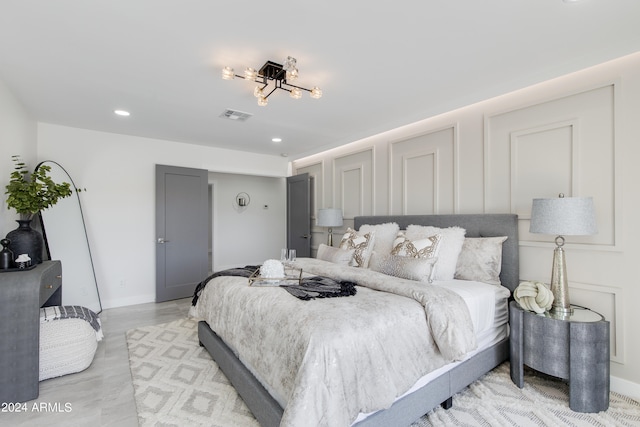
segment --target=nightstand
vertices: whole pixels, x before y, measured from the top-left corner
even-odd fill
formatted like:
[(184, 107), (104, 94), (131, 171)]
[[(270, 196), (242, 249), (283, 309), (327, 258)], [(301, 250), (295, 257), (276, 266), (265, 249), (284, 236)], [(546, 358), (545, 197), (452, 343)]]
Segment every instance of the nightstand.
[(569, 386), (569, 405), (572, 410), (578, 412), (598, 412), (606, 410), (609, 405), (610, 377), (610, 334), (609, 323), (599, 314), (586, 308), (572, 305), (573, 313), (568, 316), (557, 316), (547, 312), (539, 315), (522, 308), (513, 300), (510, 304), (510, 372), (512, 381), (521, 389), (524, 385), (524, 365), (549, 375), (568, 380)]
[(0, 403), (14, 403), (23, 402), (37, 398), (39, 393), (39, 348), (40, 326), (40, 306), (61, 305), (62, 287), (62, 269), (60, 261), (45, 261), (28, 271), (8, 272), (0, 272)]

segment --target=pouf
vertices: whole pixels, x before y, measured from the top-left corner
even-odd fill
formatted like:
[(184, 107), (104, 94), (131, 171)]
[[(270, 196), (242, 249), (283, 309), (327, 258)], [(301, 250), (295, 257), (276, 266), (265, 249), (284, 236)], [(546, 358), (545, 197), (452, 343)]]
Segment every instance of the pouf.
[(90, 366), (96, 352), (98, 344), (102, 337), (102, 332), (98, 316), (87, 308), (78, 306), (56, 306), (43, 308), (40, 312), (39, 377), (39, 381), (82, 371)]

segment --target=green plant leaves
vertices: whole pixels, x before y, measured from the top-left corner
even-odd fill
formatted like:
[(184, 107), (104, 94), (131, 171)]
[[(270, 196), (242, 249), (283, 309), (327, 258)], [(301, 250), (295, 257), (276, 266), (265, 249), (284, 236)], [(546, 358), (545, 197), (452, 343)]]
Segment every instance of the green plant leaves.
[(8, 208), (14, 208), (18, 214), (30, 217), (34, 214), (40, 211), (56, 204), (60, 198), (69, 197), (72, 193), (69, 183), (65, 182), (57, 184), (48, 176), (51, 168), (45, 164), (41, 166), (30, 175), (28, 171), (25, 163), (21, 161), (19, 156), (12, 156), (15, 165), (15, 169), (10, 176), (10, 180), (5, 192), (8, 196), (6, 201)]

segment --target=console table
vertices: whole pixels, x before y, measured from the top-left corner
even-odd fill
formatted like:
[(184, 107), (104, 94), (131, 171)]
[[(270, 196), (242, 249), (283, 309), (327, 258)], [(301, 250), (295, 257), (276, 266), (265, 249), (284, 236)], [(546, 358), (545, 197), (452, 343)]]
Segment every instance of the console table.
[(606, 410), (609, 405), (610, 379), (610, 334), (609, 323), (599, 314), (584, 307), (572, 306), (573, 312), (566, 316), (553, 314), (546, 312), (540, 315), (523, 309), (513, 300), (510, 304), (510, 372), (512, 381), (521, 389), (524, 385), (524, 365), (546, 374), (568, 380), (569, 384), (569, 408), (577, 412), (598, 412)]
[(40, 307), (45, 306), (61, 305), (62, 285), (62, 270), (60, 261), (45, 261), (29, 271), (0, 272), (0, 403), (23, 402), (37, 398), (39, 394), (39, 361)]

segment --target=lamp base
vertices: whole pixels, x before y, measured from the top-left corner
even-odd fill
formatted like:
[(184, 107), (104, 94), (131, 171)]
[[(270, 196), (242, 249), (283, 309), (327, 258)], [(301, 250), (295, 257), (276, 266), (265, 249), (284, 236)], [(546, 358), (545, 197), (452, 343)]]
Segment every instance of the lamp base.
[(329, 228), (328, 231), (328, 246), (333, 246), (333, 243), (332, 228)]
[(554, 253), (550, 288), (554, 297), (551, 310), (552, 313), (562, 315), (568, 315), (572, 313), (569, 297), (568, 282), (567, 278), (566, 265), (564, 251), (560, 244), (554, 250)]

